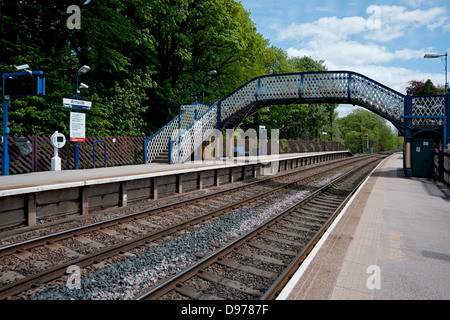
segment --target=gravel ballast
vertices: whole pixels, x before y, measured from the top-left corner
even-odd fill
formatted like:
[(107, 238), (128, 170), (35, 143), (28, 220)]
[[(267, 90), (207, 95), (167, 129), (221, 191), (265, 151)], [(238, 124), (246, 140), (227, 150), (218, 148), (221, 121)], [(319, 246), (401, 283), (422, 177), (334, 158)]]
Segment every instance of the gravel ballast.
[(70, 288), (66, 285), (56, 286), (42, 285), (35, 293), (32, 299), (41, 300), (90, 300), (94, 299), (109, 300), (119, 300), (132, 299), (139, 294), (142, 290), (153, 286), (159, 281), (178, 273), (188, 266), (197, 261), (199, 254), (208, 254), (216, 250), (218, 244), (229, 241), (245, 233), (277, 213), (289, 207), (292, 203), (302, 199), (311, 191), (300, 191), (278, 202), (261, 207), (256, 210), (245, 207), (222, 219), (212, 222), (193, 231), (179, 236), (158, 246), (151, 247), (146, 251), (97, 271), (81, 277), (80, 288)]

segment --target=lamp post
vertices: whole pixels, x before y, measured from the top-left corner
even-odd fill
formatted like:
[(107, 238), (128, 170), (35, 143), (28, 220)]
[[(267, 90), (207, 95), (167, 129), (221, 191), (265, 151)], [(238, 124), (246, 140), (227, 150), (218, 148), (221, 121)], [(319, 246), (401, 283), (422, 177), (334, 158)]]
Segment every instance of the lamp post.
[(9, 160), (10, 160), (8, 152), (8, 136), (9, 132), (8, 123), (8, 109), (9, 99), (10, 99), (9, 95), (5, 95), (5, 77), (3, 77), (3, 132), (2, 141), (3, 145), (2, 162), (2, 175), (9, 175)]
[(322, 133), (324, 141), (324, 147), (323, 151), (326, 151), (326, 145), (325, 138), (327, 134), (327, 131), (326, 133), (325, 129), (323, 125), (323, 129)]
[(367, 153), (370, 154), (369, 141), (369, 134), (368, 132), (366, 136), (367, 138)]
[[(80, 97), (79, 79), (79, 75), (80, 76), (86, 73), (92, 69), (89, 66), (85, 65), (84, 64), (77, 72), (77, 78), (76, 97), (78, 101)], [(78, 142), (76, 142), (75, 147), (75, 169), (79, 169), (79, 147)], [(83, 88), (87, 88), (88, 86), (82, 83), (81, 85)], [(78, 113), (78, 108), (77, 111)]]
[(444, 59), (445, 71), (445, 93), (449, 92), (448, 91), (448, 87), (447, 74), (448, 73), (447, 68), (447, 60), (448, 54), (446, 51), (446, 53), (441, 55), (439, 54), (425, 54), (424, 57), (426, 59), (431, 59), (442, 58), (446, 58)]
[(217, 74), (217, 71), (216, 70), (212, 70), (208, 72), (204, 72), (203, 84), (202, 97), (202, 104), (204, 104), (204, 95), (205, 89), (206, 75), (212, 75)]

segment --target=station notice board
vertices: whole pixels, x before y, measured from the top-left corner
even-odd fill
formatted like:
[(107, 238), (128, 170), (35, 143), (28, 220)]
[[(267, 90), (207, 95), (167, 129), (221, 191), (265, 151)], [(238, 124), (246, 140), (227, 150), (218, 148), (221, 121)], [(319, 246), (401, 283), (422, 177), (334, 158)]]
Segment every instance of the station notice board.
[(85, 124), (86, 114), (82, 113), (75, 112), (71, 112), (70, 115), (70, 141), (73, 142), (85, 142)]

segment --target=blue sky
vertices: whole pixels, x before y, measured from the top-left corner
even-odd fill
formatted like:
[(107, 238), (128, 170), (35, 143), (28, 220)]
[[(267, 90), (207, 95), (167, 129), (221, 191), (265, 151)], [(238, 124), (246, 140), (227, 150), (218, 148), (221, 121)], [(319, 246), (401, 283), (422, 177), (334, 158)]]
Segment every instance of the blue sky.
[[(450, 51), (450, 9), (448, 0), (403, 0), (397, 1), (379, 0), (368, 1), (318, 0), (241, 0), (242, 6), (251, 13), (251, 19), (256, 23), (257, 29), (272, 44), (285, 50), (291, 56), (309, 56), (316, 60), (324, 60), (328, 70), (345, 70), (359, 72), (402, 93), (406, 93), (405, 87), (410, 80), (425, 80), (430, 79), (437, 85), (444, 85), (445, 77), (443, 59), (423, 59), (424, 53), (433, 53), (444, 54)], [(339, 106), (340, 116), (347, 114), (352, 108)]]

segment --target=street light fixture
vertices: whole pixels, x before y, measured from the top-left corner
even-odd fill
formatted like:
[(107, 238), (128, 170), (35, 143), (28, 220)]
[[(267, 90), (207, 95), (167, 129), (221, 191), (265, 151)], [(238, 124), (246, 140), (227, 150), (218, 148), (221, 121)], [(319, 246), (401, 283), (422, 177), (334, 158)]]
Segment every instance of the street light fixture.
[[(92, 69), (89, 66), (85, 65), (84, 64), (77, 72), (77, 86), (76, 91), (77, 95), (77, 99), (79, 99), (80, 90), (79, 89), (79, 76), (83, 75), (90, 71)], [(86, 88), (84, 84), (82, 84), (84, 88)]]
[(208, 72), (204, 72), (203, 84), (202, 97), (202, 102), (204, 105), (204, 97), (205, 87), (206, 75), (211, 75), (209, 76), (217, 74), (217, 71), (216, 70), (212, 70)]
[(83, 66), (79, 69), (77, 73), (78, 75), (82, 75), (86, 73), (92, 69), (89, 66), (85, 65)]
[(439, 54), (425, 54), (424, 57), (426, 59), (431, 59), (444, 58), (445, 56), (444, 62), (443, 60), (445, 67), (445, 93), (449, 92), (448, 91), (447, 70), (447, 60), (448, 54), (446, 51), (446, 53), (441, 55)]

